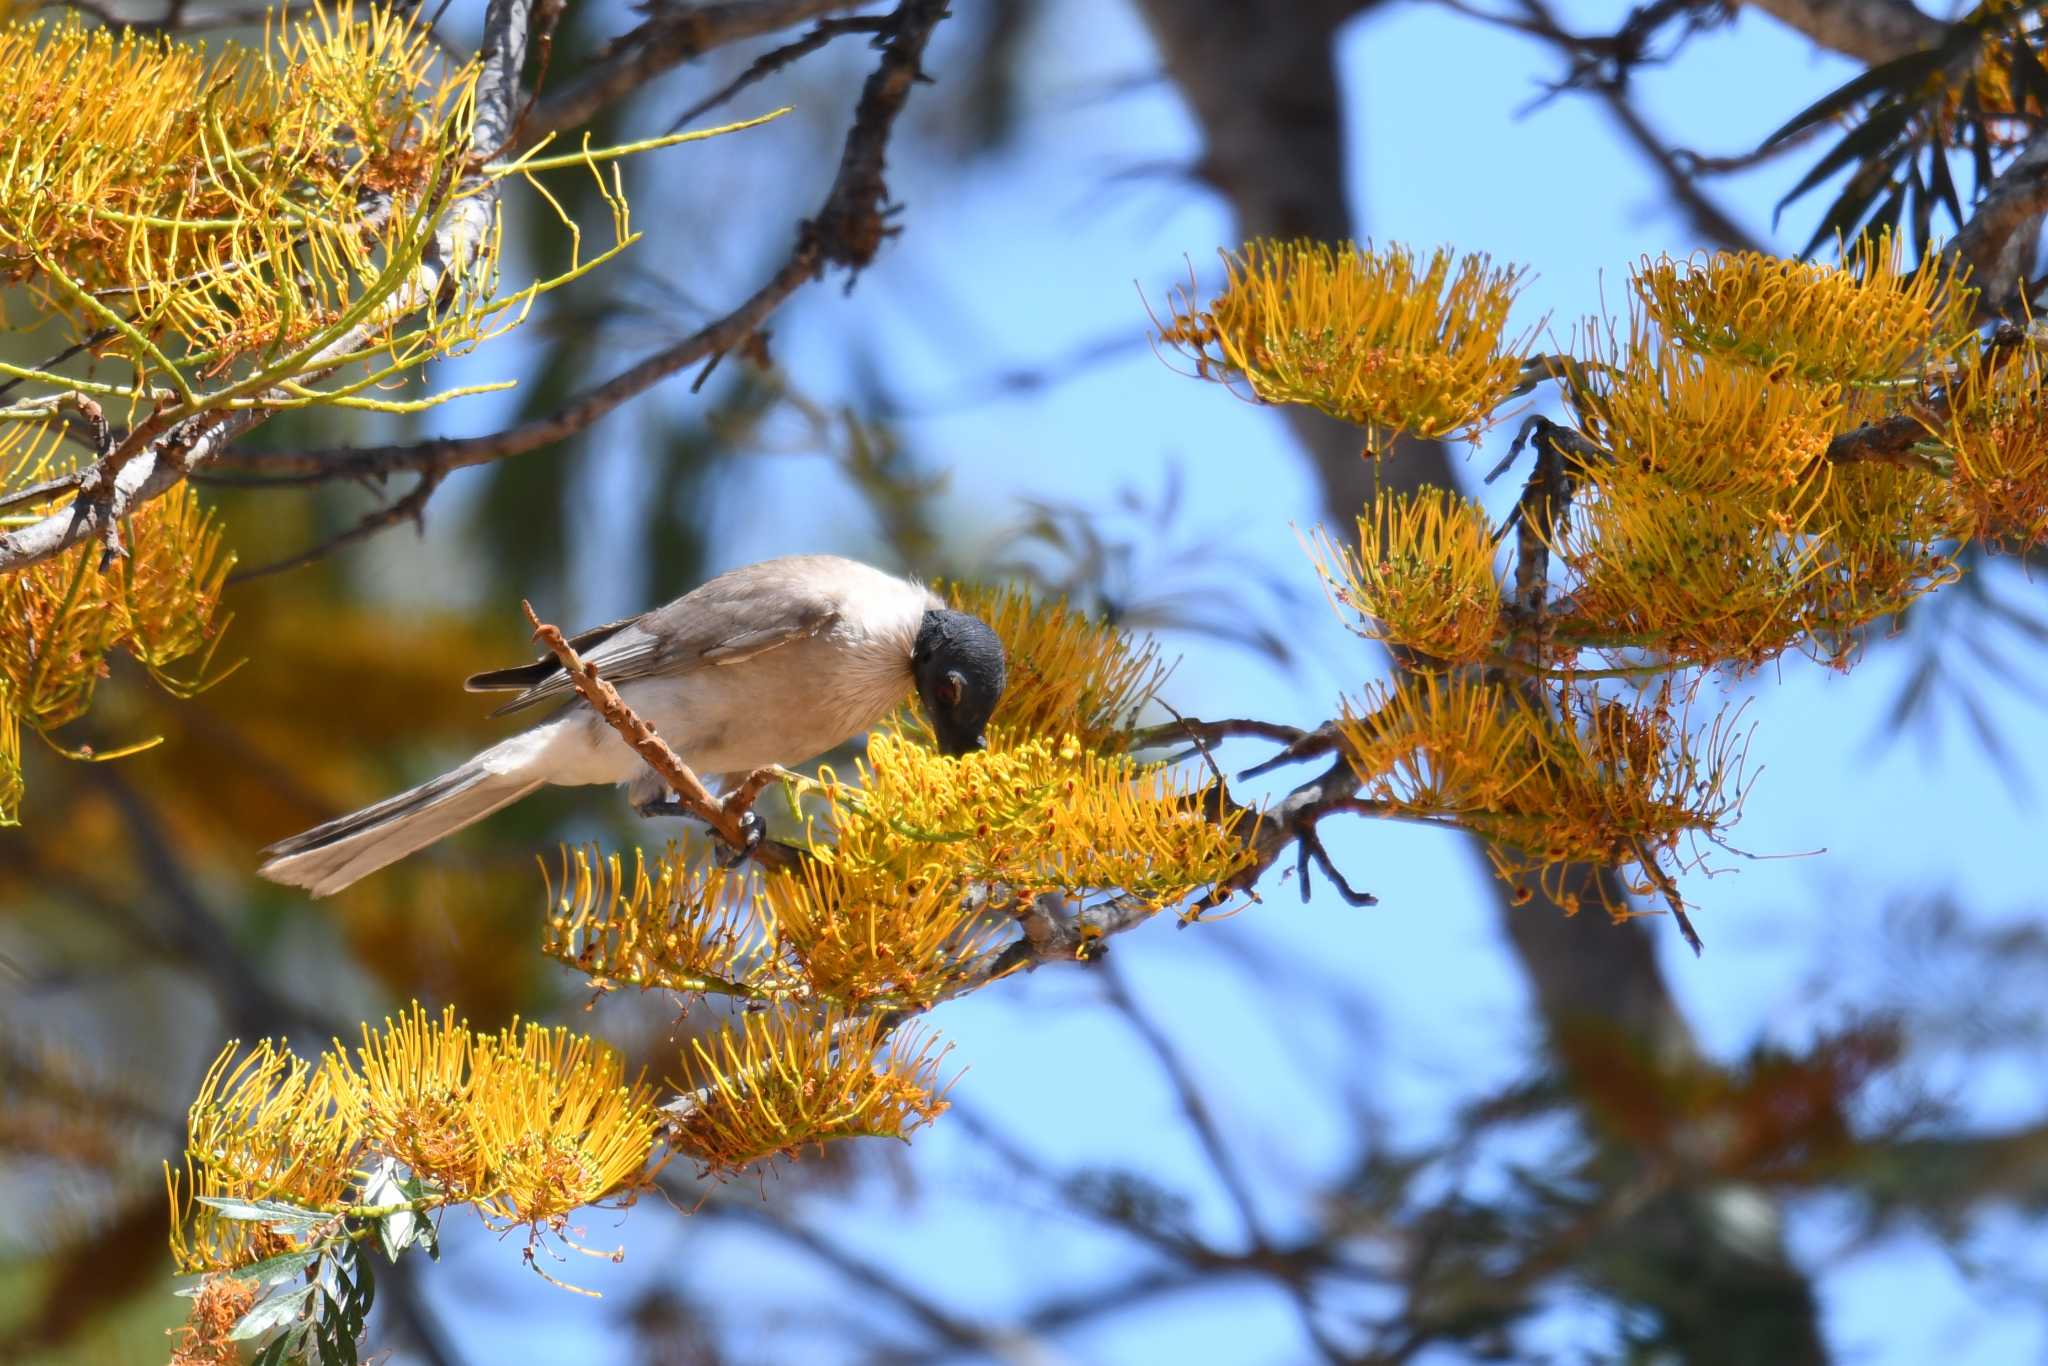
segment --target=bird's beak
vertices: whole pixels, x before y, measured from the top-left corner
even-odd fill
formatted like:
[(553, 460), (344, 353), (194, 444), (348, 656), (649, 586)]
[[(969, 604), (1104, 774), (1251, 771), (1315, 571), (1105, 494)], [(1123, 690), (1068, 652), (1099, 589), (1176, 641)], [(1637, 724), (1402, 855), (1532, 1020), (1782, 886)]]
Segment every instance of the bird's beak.
[(976, 733), (970, 736), (961, 736), (957, 734), (948, 734), (941, 730), (937, 737), (937, 747), (941, 753), (949, 757), (958, 757), (987, 749), (987, 740), (984, 733)]

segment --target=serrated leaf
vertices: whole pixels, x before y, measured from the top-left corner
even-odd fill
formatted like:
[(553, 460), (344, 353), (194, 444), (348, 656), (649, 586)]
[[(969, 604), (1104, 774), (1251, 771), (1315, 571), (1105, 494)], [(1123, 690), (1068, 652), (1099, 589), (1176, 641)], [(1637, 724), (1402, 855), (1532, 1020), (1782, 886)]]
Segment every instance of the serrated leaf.
[(299, 1289), (270, 1297), (261, 1301), (248, 1311), (227, 1335), (229, 1341), (246, 1341), (260, 1337), (290, 1322), (303, 1308), (306, 1300), (318, 1287), (310, 1284)]

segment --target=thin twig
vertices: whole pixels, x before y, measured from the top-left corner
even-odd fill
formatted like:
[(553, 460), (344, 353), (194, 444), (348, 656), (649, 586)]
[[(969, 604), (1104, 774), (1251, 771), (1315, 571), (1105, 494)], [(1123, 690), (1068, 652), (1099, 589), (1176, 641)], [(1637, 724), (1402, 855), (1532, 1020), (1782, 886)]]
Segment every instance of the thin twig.
[[(668, 785), (680, 807), (710, 825), (735, 849), (745, 853), (750, 849), (744, 819), (753, 799), (776, 775), (774, 770), (756, 771), (724, 802), (714, 797), (678, 754), (623, 700), (610, 682), (602, 678), (595, 664), (584, 661), (555, 626), (541, 622), (529, 601), (521, 606), (533, 630), (533, 636), (552, 652), (579, 693)], [(744, 795), (744, 802), (733, 800)]]
[(802, 37), (773, 49), (759, 57), (727, 85), (684, 110), (671, 124), (669, 131), (674, 132), (733, 98), (745, 89), (826, 45), (836, 37), (859, 33), (874, 34), (887, 31), (889, 21), (874, 15), (822, 20)]
[(405, 495), (367, 514), (353, 526), (304, 551), (265, 565), (232, 571), (226, 581), (231, 584), (249, 581), (312, 563), (351, 543), (367, 538), (388, 527), (407, 520), (422, 528), (425, 505), (445, 476), (437, 471), (427, 471)]

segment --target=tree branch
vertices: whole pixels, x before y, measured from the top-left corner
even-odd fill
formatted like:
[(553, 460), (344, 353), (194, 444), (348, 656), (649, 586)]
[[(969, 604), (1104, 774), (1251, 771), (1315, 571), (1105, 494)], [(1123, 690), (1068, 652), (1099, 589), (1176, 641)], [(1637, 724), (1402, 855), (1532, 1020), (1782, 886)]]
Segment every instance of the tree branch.
[(1941, 40), (1947, 25), (1918, 9), (1910, 0), (1749, 0), (1756, 7), (1824, 47), (1874, 66), (1934, 45)]
[(632, 94), (663, 73), (719, 47), (773, 33), (834, 12), (859, 8), (872, 0), (726, 0), (722, 3), (685, 4), (677, 0), (657, 0), (646, 22), (610, 43), (577, 81), (541, 99), (529, 115), (523, 131), (531, 139), (583, 125), (612, 104)]
[[(72, 504), (27, 527), (0, 534), (0, 573), (20, 569), (54, 556), (82, 540), (114, 526), (133, 509), (163, 494), (227, 447), (232, 440), (271, 416), (265, 401), (283, 402), (295, 396), (283, 388), (260, 395), (251, 407), (201, 412), (158, 431), (149, 419), (87, 473)], [(491, 0), (486, 14), (477, 87), (472, 148), (497, 149), (508, 141), (516, 111), (532, 0)], [(458, 270), (474, 260), (493, 227), (498, 182), (487, 178), (453, 200), (435, 225), (433, 242), (410, 279), (393, 291), (392, 304), (399, 317), (431, 303)], [(294, 380), (297, 386), (330, 372), (392, 321), (388, 312), (324, 346)]]
[(521, 603), (535, 637), (553, 653), (579, 693), (666, 783), (684, 810), (711, 825), (734, 849), (743, 853), (756, 852), (757, 840), (750, 842), (745, 820), (757, 795), (778, 773), (772, 769), (758, 770), (723, 800), (713, 797), (694, 772), (641, 716), (634, 712), (594, 664), (584, 661), (556, 627), (541, 622), (529, 602)]
[(856, 272), (871, 261), (882, 240), (895, 231), (884, 224), (887, 194), (883, 173), (887, 143), (913, 83), (921, 77), (921, 58), (932, 29), (946, 14), (945, 0), (904, 0), (889, 20), (881, 61), (867, 81), (843, 149), (840, 167), (816, 217), (799, 224), (797, 248), (771, 279), (734, 312), (574, 398), (552, 414), (497, 433), (381, 447), (277, 452), (235, 451), (218, 463), (231, 469), (285, 476), (280, 482), (303, 483), (336, 478), (380, 477), (398, 471), (445, 471), (526, 453), (584, 430), (634, 396), (689, 365), (717, 358), (752, 341), (769, 315), (805, 282), (820, 277), (828, 264)]

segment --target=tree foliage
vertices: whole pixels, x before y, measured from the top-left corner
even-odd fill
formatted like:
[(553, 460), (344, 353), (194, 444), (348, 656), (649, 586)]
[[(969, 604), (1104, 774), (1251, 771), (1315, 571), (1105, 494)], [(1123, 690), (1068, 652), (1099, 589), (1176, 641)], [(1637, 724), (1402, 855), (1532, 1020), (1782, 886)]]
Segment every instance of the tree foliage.
[[(493, 1032), (417, 1004), (312, 1059), (275, 1040), (221, 1050), (187, 1112), (183, 1157), (166, 1165), (172, 1258), (198, 1280), (176, 1360), (355, 1361), (381, 1262), (435, 1247), (440, 1219), (465, 1206), (495, 1231), (526, 1230), (525, 1258), (575, 1239), (577, 1210), (638, 1199), (676, 1157), (722, 1178), (851, 1137), (907, 1137), (946, 1111), (948, 1049), (922, 1017), (1039, 964), (1097, 958), (1102, 939), (1166, 915), (1186, 925), (1256, 900), (1259, 880), (1289, 848), (1352, 895), (1315, 835), (1325, 818), (1399, 819), (1478, 835), (1518, 895), (1580, 910), (1579, 865), (1622, 871), (1600, 894), (1616, 919), (1667, 909), (1696, 947), (1681, 880), (1729, 838), (1746, 790), (1751, 738), (1723, 686), (1793, 652), (1846, 671), (1873, 630), (1961, 577), (1967, 559), (2048, 544), (2048, 332), (1991, 314), (1963, 264), (1886, 226), (1817, 263), (1737, 250), (1637, 263), (1624, 315), (1583, 320), (1570, 353), (1537, 350), (1545, 320), (1514, 317), (1524, 271), (1450, 249), (1257, 239), (1223, 255), (1220, 286), (1175, 293), (1155, 339), (1251, 402), (1308, 406), (1359, 429), (1363, 461), (1383, 461), (1400, 438), (1477, 438), (1533, 406), (1508, 457), (1529, 471), (1505, 523), (1453, 491), (1380, 492), (1345, 532), (1307, 535), (1309, 566), (1347, 626), (1393, 652), (1395, 676), (1334, 700), (1322, 727), (1188, 720), (1172, 708), (1158, 647), (1055, 600), (1007, 587), (948, 584), (949, 600), (995, 627), (1013, 671), (985, 752), (945, 758), (915, 711), (889, 720), (851, 761), (778, 778), (790, 829), (748, 865), (726, 867), (704, 842), (563, 848), (546, 879), (541, 952), (604, 993), (663, 992), (716, 1021), (648, 1077), (597, 1036), (520, 1021)], [(86, 714), (116, 652), (182, 699), (218, 681), (228, 534), (183, 476), (256, 421), (285, 411), (413, 413), (499, 384), (384, 397), (518, 324), (536, 298), (602, 265), (636, 241), (615, 160), (696, 135), (546, 158), (509, 128), (524, 45), (448, 60), (414, 17), (345, 7), (278, 24), (263, 48), (204, 50), (68, 19), (0, 27), (0, 59), (22, 75), (0, 93), (0, 277), (32, 310), (11, 324), (61, 347), (46, 365), (0, 365), (0, 504), (13, 510), (0, 549), (0, 824), (19, 817), (22, 728), (74, 759), (113, 757), (55, 737)], [(1815, 105), (1787, 133), (1874, 98), (1864, 131), (1829, 155), (1838, 166), (1932, 108), (2020, 117), (2041, 101), (2028, 35), (1988, 6), (1937, 54)], [(499, 183), (582, 171), (610, 215), (611, 245), (586, 256), (574, 221), (568, 269), (503, 290)], [(886, 35), (841, 171), (874, 161), (942, 7), (908, 0)], [(1239, 804), (1208, 746), (1237, 734), (1276, 742), (1271, 766), (1326, 758), (1329, 770), (1265, 809)], [(812, 221), (770, 293), (871, 256), (885, 234), (875, 186), (858, 222)], [(1767, 1057), (1741, 1083), (1704, 1076), (1674, 1109), (1765, 1109), (1809, 1078)], [(1883, 1050), (1855, 1041), (1808, 1108), (1835, 1127), (1837, 1080)], [(1968, 79), (1899, 105), (1898, 82), (1953, 67)], [(1787, 1159), (1794, 1139), (1751, 1133), (1740, 1169)], [(758, 345), (761, 315), (740, 319), (711, 355)], [(363, 934), (385, 934), (409, 909), (400, 897)], [(525, 7), (499, 1), (489, 25), (525, 24)], [(1871, 217), (1845, 196), (1841, 227)]]

